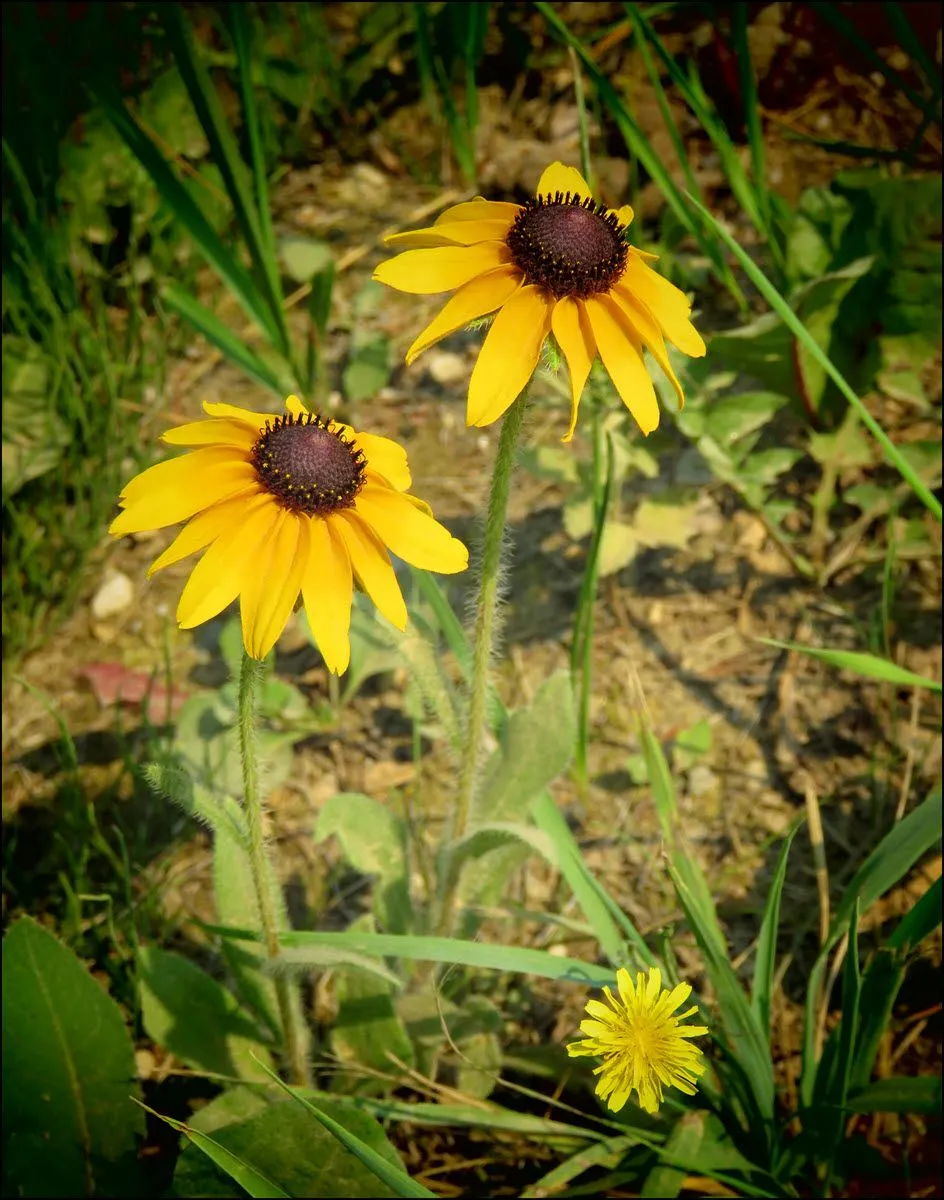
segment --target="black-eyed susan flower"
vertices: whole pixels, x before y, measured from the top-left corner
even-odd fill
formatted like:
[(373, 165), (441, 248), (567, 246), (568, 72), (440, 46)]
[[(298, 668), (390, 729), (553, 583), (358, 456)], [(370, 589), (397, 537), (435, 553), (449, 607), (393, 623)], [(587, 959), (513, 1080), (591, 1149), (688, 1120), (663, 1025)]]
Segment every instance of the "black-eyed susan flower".
[(644, 346), (666, 374), (682, 403), (685, 395), (666, 354), (666, 339), (688, 356), (703, 356), (706, 346), (689, 319), (691, 306), (683, 293), (648, 266), (657, 257), (630, 246), (624, 237), (634, 215), (630, 206), (609, 210), (594, 200), (580, 171), (556, 162), (543, 172), (534, 198), (521, 205), (478, 198), (447, 209), (430, 228), (389, 236), (387, 243), (405, 250), (376, 268), (374, 278), (401, 291), (417, 294), (457, 291), (407, 351), (407, 364), (443, 337), (497, 310), (470, 379), (467, 424), (484, 427), (499, 418), (523, 390), (535, 369), (547, 334), (552, 333), (568, 365), (572, 395), (571, 421), (563, 441), (572, 438), (582, 392), (598, 353), (617, 391), (645, 434), (659, 426), (659, 404), (642, 353)]
[(192, 451), (145, 470), (126, 485), (118, 500), (123, 510), (109, 528), (115, 537), (187, 521), (173, 543), (151, 565), (148, 575), (203, 550), (183, 590), (176, 615), (181, 628), (192, 628), (214, 617), (238, 596), (245, 649), (251, 657), (262, 660), (274, 645), (301, 595), (314, 638), (330, 671), (341, 674), (350, 657), (349, 628), (355, 580), (394, 627), (405, 629), (407, 612), (388, 550), (414, 566), (442, 573), (462, 572), (468, 565), (468, 549), (433, 518), (428, 505), (408, 493), (411, 477), (405, 451), (395, 442), (309, 413), (293, 395), (280, 416), (253, 413), (225, 403), (203, 404), (209, 418), (173, 428), (162, 439)]
[(694, 1005), (679, 1015), (672, 1015), (691, 995), (691, 985), (681, 983), (671, 991), (663, 990), (660, 970), (651, 967), (647, 978), (640, 972), (634, 984), (628, 971), (621, 968), (617, 973), (618, 999), (607, 986), (603, 989), (608, 1004), (592, 999), (585, 1006), (590, 1019), (582, 1021), (580, 1028), (587, 1038), (567, 1045), (570, 1056), (600, 1056), (603, 1062), (593, 1070), (599, 1077), (595, 1091), (611, 1111), (617, 1112), (625, 1105), (632, 1091), (636, 1091), (640, 1106), (649, 1113), (655, 1113), (664, 1097), (663, 1088), (673, 1086), (690, 1095), (695, 1094), (695, 1081), (705, 1070), (702, 1051), (685, 1040), (707, 1034), (707, 1027), (682, 1025), (683, 1021), (698, 1010)]

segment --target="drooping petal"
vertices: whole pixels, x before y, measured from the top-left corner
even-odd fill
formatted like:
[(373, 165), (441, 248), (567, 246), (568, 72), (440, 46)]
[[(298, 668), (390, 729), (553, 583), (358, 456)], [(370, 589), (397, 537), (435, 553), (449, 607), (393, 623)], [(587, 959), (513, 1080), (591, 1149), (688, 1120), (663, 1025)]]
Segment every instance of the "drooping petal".
[(450, 224), (458, 221), (473, 220), (506, 220), (510, 225), (521, 210), (521, 206), (510, 202), (490, 201), (477, 197), (444, 210), (436, 220), (435, 224)]
[(353, 594), (353, 583), (350, 557), (342, 540), (333, 534), (328, 520), (317, 517), (308, 520), (307, 541), (307, 558), (302, 577), (302, 593), (305, 610), (314, 639), (329, 670), (339, 676), (347, 669), (350, 658), (349, 633)]
[(513, 221), (509, 219), (468, 219), (446, 223), (438, 223), (432, 227), (390, 235), (384, 239), (386, 245), (398, 250), (437, 247), (447, 245), (471, 245), (479, 242), (504, 240)]
[[(239, 493), (250, 490), (257, 481), (255, 469), (250, 463), (235, 457), (233, 449), (215, 448), (199, 450), (149, 469), (130, 483), (129, 488), (135, 485), (131, 498), (122, 497), (123, 510), (109, 527), (109, 532), (114, 536), (157, 529), (189, 519), (196, 513)], [(147, 480), (153, 490), (142, 494), (136, 485), (152, 471), (162, 473)], [(202, 455), (218, 455), (212, 463), (193, 463)], [(175, 470), (163, 472), (161, 468), (174, 466)]]
[(268, 559), (263, 565), (262, 557), (240, 593), (240, 604), (243, 639), (247, 652), (254, 659), (263, 660), (279, 638), (292, 612), (300, 591), (302, 578), (308, 560), (307, 528), (310, 522), (282, 509), (276, 525), (262, 552)]
[(471, 280), (458, 290), (421, 334), (415, 340), (407, 352), (405, 361), (409, 366), (420, 353), (444, 337), (462, 328), (470, 322), (502, 306), (519, 288), (523, 278), (519, 269), (513, 265), (506, 265), (485, 273)]
[(257, 430), (263, 429), (267, 420), (272, 420), (274, 415), (255, 413), (224, 402), (214, 402), (204, 401), (202, 405), (205, 413), (212, 418), (229, 418), (246, 424)]
[(161, 435), (161, 440), (171, 445), (192, 446), (215, 445), (231, 445), (248, 452), (258, 439), (258, 432), (245, 422), (226, 418), (217, 418), (208, 420), (193, 422), (169, 429)]
[(617, 304), (633, 330), (635, 335), (647, 348), (672, 385), (678, 397), (680, 408), (684, 406), (684, 391), (671, 365), (661, 330), (647, 307), (625, 287), (618, 284), (612, 290), (612, 298)]
[(361, 491), (355, 501), (355, 511), (395, 555), (416, 567), (445, 574), (458, 573), (468, 567), (468, 551), (464, 544), (452, 536), (444, 526), (420, 511), (398, 492), (368, 484)]
[(270, 495), (264, 493), (253, 505), (246, 518), (241, 524), (221, 535), (209, 548), (194, 568), (182, 592), (177, 609), (177, 620), (182, 628), (192, 628), (216, 616), (236, 598), (255, 572), (260, 555), (281, 511)]
[(400, 630), (406, 629), (408, 614), (390, 558), (380, 538), (351, 510), (343, 510), (332, 514), (329, 519), (333, 532), (337, 533), (347, 548), (355, 575), (366, 593), (384, 617)]
[(511, 252), (504, 243), (495, 241), (469, 246), (449, 246), (433, 249), (408, 250), (378, 265), (373, 275), (374, 279), (403, 292), (414, 294), (429, 294), (454, 290), (479, 275), (511, 261)]
[(666, 338), (670, 341), (683, 353), (692, 357), (702, 357), (706, 352), (705, 343), (689, 319), (691, 307), (686, 295), (647, 265), (638, 254), (631, 251), (620, 284), (640, 299), (661, 327)]
[(251, 509), (254, 496), (262, 494), (258, 484), (253, 484), (247, 491), (223, 501), (196, 515), (187, 523), (167, 549), (152, 563), (147, 572), (149, 578), (159, 570), (163, 569), (204, 548), (227, 530), (241, 524)]
[(590, 324), (580, 302), (571, 297), (563, 297), (556, 302), (552, 313), (551, 324), (552, 330), (566, 361), (570, 378), (572, 397), (571, 417), (568, 429), (562, 440), (566, 442), (571, 441), (575, 429), (581, 397), (596, 353), (596, 345)]
[(605, 367), (621, 399), (633, 416), (643, 433), (648, 434), (657, 428), (659, 423), (659, 409), (654, 388), (643, 361), (641, 346), (620, 322), (609, 306), (613, 303), (604, 296), (593, 296), (584, 301), (597, 346)]
[(588, 185), (579, 170), (573, 167), (567, 166), (558, 161), (548, 166), (541, 175), (536, 191), (536, 196), (553, 195), (558, 192), (569, 193), (584, 198), (589, 198), (593, 195)]
[(518, 396), (528, 382), (537, 365), (543, 344), (549, 329), (552, 300), (544, 290), (533, 285), (521, 287), (502, 307), (488, 332), (471, 376), (468, 395), (467, 424), (474, 426), (485, 426), (498, 419)]
[(310, 411), (301, 401), (298, 396), (291, 394), (286, 398), (285, 406), (288, 414), (295, 418), (303, 416)]
[(634, 218), (634, 211), (631, 205), (625, 205), (615, 210), (610, 210), (615, 216), (617, 220), (625, 229), (631, 225)]

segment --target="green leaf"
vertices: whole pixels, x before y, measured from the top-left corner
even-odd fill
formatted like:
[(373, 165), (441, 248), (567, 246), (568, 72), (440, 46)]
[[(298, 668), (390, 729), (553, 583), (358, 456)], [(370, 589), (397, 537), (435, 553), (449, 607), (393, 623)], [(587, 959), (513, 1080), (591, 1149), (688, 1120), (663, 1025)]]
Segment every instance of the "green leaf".
[(14, 495), (23, 485), (55, 468), (72, 439), (72, 433), (55, 411), (57, 381), (55, 364), (31, 340), (5, 334), (2, 339), (2, 484), (5, 497)]
[(175, 1055), (194, 1070), (234, 1078), (259, 1079), (263, 1073), (251, 1056), (254, 1049), (258, 1055), (266, 1054), (259, 1028), (241, 1009), (233, 996), (195, 964), (177, 954), (154, 947), (142, 947), (139, 953), (142, 1020), (148, 1035), (158, 1044)]
[(316, 841), (320, 842), (336, 835), (346, 859), (356, 870), (364, 874), (379, 876), (379, 883), (374, 890), (374, 905), (378, 920), (386, 932), (405, 933), (411, 925), (412, 911), (408, 886), (407, 831), (404, 822), (386, 807), (364, 795), (356, 793), (341, 793), (330, 798), (318, 813), (314, 835)]
[(757, 391), (737, 393), (724, 398), (724, 402), (709, 409), (704, 418), (704, 433), (711, 437), (722, 446), (732, 446), (767, 424), (787, 402), (787, 397), (777, 392)]
[[(335, 992), (339, 1007), (338, 1015), (330, 1033), (331, 1050), (341, 1064), (350, 1064), (355, 1069), (349, 1072), (338, 1071), (333, 1078), (333, 1089), (350, 1094), (387, 1089), (384, 1076), (398, 1070), (395, 1059), (410, 1066), (414, 1065), (414, 1050), (403, 1023), (397, 1013), (393, 1002), (394, 986), (375, 974), (353, 969), (342, 969), (335, 973)], [(356, 1068), (367, 1068), (364, 1073)]]
[[(172, 1128), (186, 1136), (201, 1153), (200, 1158), (190, 1149), (185, 1148), (178, 1159), (174, 1180), (174, 1193), (179, 1196), (224, 1197), (240, 1197), (241, 1189), (253, 1197), (289, 1198), (293, 1193), (285, 1191), (254, 1164), (240, 1154), (244, 1147), (239, 1135), (230, 1132), (240, 1126), (231, 1126), (223, 1129), (218, 1138), (213, 1138), (186, 1124), (152, 1109), (147, 1109)], [(213, 1167), (219, 1168), (229, 1178), (222, 1181)], [(251, 1155), (255, 1148), (251, 1143), (248, 1148)], [(234, 1148), (227, 1147), (223, 1142), (230, 1142)], [(229, 1180), (239, 1186), (233, 1187)]]
[(942, 516), (941, 504), (914, 471), (835, 366), (783, 297), (732, 235), (692, 196), (688, 200), (712, 225), (717, 235), (735, 256), (750, 279), (800, 343), (812, 361), (816, 362), (832, 380), (846, 399), (858, 412), (863, 422), (879, 443), (887, 460), (904, 478), (917, 496), (940, 523)]
[(861, 1113), (886, 1112), (939, 1114), (942, 1107), (942, 1082), (940, 1077), (893, 1077), (874, 1081), (851, 1095), (847, 1101), (849, 1111)]
[(126, 1196), (140, 1194), (138, 1140), (144, 1133), (143, 1115), (131, 1100), (139, 1096), (132, 1043), (120, 1008), (60, 941), (29, 917), (22, 917), (11, 926), (3, 942), (2, 969), (3, 1192), (12, 1196)]
[(864, 677), (877, 679), (900, 686), (923, 687), (939, 692), (943, 689), (941, 683), (920, 676), (878, 656), (862, 652), (815, 648), (761, 637), (761, 642), (772, 647), (801, 653)]
[(316, 276), (334, 265), (334, 256), (330, 246), (319, 240), (299, 235), (281, 237), (278, 245), (280, 259), (288, 275), (297, 283), (307, 283)]
[[(668, 1158), (693, 1163), (699, 1162), (701, 1144), (704, 1138), (707, 1114), (703, 1112), (690, 1112), (682, 1114), (666, 1140), (664, 1150)], [(640, 1188), (639, 1195), (644, 1198), (663, 1198), (671, 1200), (679, 1195), (684, 1185), (688, 1173), (685, 1169), (660, 1163), (647, 1175)]]
[(780, 907), (789, 852), (801, 822), (797, 821), (781, 845), (776, 865), (765, 902), (755, 957), (753, 984), (751, 991), (751, 1004), (759, 1025), (767, 1038), (771, 1036), (771, 1019)]
[(379, 391), (387, 384), (391, 374), (389, 338), (382, 334), (376, 334), (353, 343), (348, 362), (343, 371), (342, 384), (346, 398), (351, 404), (374, 399)]

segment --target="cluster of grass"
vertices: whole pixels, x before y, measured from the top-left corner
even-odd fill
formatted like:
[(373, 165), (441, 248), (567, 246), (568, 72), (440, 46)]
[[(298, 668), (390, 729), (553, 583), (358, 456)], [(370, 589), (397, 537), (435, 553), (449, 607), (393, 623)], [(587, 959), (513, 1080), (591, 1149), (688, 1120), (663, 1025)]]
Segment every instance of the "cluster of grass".
[[(462, 878), (469, 907), (466, 938), (440, 938), (412, 882), (406, 826), (366, 796), (335, 797), (320, 813), (316, 838), (337, 837), (352, 867), (377, 878), (370, 915), (343, 933), (281, 931), (281, 949), (292, 970), (334, 970), (341, 1014), (329, 1045), (348, 1070), (272, 1112), (272, 1057), (284, 1033), (258, 945), (235, 752), (238, 711), (232, 688), (196, 698), (179, 718), (171, 749), (154, 739), (126, 757), (129, 776), (156, 788), (214, 831), (215, 930), (231, 989), (160, 944), (159, 917), (145, 939), (131, 892), (136, 850), (102, 828), (81, 782), (68, 730), (66, 808), (78, 814), (52, 905), (35, 898), (76, 953), (108, 963), (113, 992), (146, 1035), (200, 1075), (230, 1086), (184, 1131), (193, 1143), (176, 1169), (175, 1195), (237, 1185), (251, 1195), (308, 1194), (341, 1141), (339, 1185), (368, 1191), (377, 1175), (394, 1195), (432, 1194), (404, 1174), (376, 1119), (509, 1131), (553, 1148), (561, 1160), (528, 1194), (637, 1186), (647, 1195), (678, 1195), (694, 1173), (742, 1195), (831, 1194), (857, 1169), (844, 1130), (857, 1113), (934, 1113), (940, 1086), (924, 1077), (872, 1079), (873, 1067), (909, 962), (940, 920), (940, 879), (866, 962), (859, 945), (861, 915), (937, 843), (941, 791), (886, 819), (831, 913), (808, 982), (799, 1100), (791, 1110), (775, 1087), (771, 1026), (781, 895), (795, 827), (784, 841), (762, 916), (751, 980), (734, 970), (707, 882), (685, 845), (670, 767), (650, 728), (640, 728), (643, 767), (662, 825), (674, 891), (702, 955), (717, 1041), (716, 1076), (693, 1106), (670, 1104), (666, 1114), (585, 1120), (561, 1103), (553, 1119), (486, 1102), (502, 1069), (502, 1011), (475, 988), (482, 970), (602, 985), (619, 965), (649, 966), (656, 953), (593, 875), (546, 788), (573, 758), (576, 782), (588, 786), (593, 608), (599, 578), (636, 552), (639, 530), (613, 510), (628, 459), (647, 473), (656, 460), (591, 405), (593, 459), (582, 473), (590, 545), (572, 642), (572, 680), (553, 677), (526, 708), (510, 714), (491, 697), (493, 819), (440, 857), (447, 892)], [(271, 394), (317, 393), (334, 273), (330, 256), (308, 254), (294, 301), (307, 304), (307, 335), (297, 342), (285, 318), (284, 261), (271, 220), (270, 181), (280, 159), (298, 151), (306, 126), (327, 131), (347, 106), (379, 104), (385, 63), (394, 49), (414, 56), (419, 89), (468, 181), (476, 179), (477, 88), (493, 23), (510, 19), (491, 5), (365, 5), (361, 35), (337, 60), (326, 55), (327, 17), (314, 5), (186, 11), (167, 5), (154, 27), (129, 5), (120, 35), (97, 10), (84, 66), (84, 100), (64, 95), (56, 113), (25, 70), (3, 85), (20, 112), (32, 105), (43, 128), (4, 137), (4, 645), (15, 655), (75, 599), (121, 480), (149, 451), (138, 430), (162, 379), (168, 313), (201, 335)], [(713, 338), (707, 372), (687, 379), (692, 402), (676, 423), (716, 476), (759, 515), (801, 575), (826, 587), (836, 564), (830, 524), (851, 507), (884, 529), (881, 605), (886, 612), (897, 562), (934, 551), (928, 531), (942, 517), (934, 442), (899, 446), (863, 398), (889, 377), (933, 420), (918, 376), (940, 330), (940, 183), (909, 174), (940, 115), (939, 73), (900, 11), (888, 15), (917, 75), (904, 81), (854, 32), (839, 6), (822, 5), (826, 18), (914, 107), (914, 134), (877, 173), (843, 175), (790, 208), (768, 188), (745, 5), (712, 15), (735, 60), (747, 151), (730, 132), (695, 69), (667, 51), (662, 27), (680, 17), (674, 4), (626, 4), (606, 34), (622, 31), (639, 53), (686, 183), (681, 188), (648, 143), (629, 104), (599, 66), (595, 43), (570, 29), (562, 5), (532, 6), (610, 137), (620, 137), (637, 176), (658, 183), (668, 205), (659, 246), (680, 281), (696, 255), (743, 316), (740, 325)], [(123, 1019), (61, 943), (22, 920), (4, 950), (5, 989), (27, 998), (52, 986), (71, 1006), (60, 1043), (50, 1051), (25, 999), (9, 1006), (11, 1065), (3, 1083), (17, 1091), (10, 1184), (26, 1195), (56, 1186), (107, 1195), (143, 1185), (130, 1151), (145, 1125), (127, 1098), (135, 1068)], [(575, 930), (596, 940), (607, 966), (471, 939), (523, 850), (542, 856), (565, 878), (583, 914)], [(362, 683), (375, 659), (407, 665), (417, 732), (429, 716), (446, 735), (460, 727), (451, 688), (430, 648), (447, 648), (467, 676), (472, 650), (443, 594), (419, 574), (411, 607), (420, 636), (398, 640), (361, 614), (352, 676)], [(273, 782), (290, 769), (291, 746), (323, 721), (287, 683), (269, 677), (262, 692), (260, 743)], [(731, 196), (760, 249), (752, 256), (708, 210), (673, 113), (682, 102), (717, 154)], [(89, 1093), (54, 1095), (60, 1160), (37, 1154), (30, 1076), (37, 1062), (54, 1074), (68, 1062)], [(431, 1078), (446, 1052), (447, 1026), (460, 1091), (476, 1103), (419, 1104), (389, 1095), (390, 1057)], [(860, 651), (791, 647), (895, 688), (941, 689), (891, 661), (886, 628)], [(258, 332), (250, 345), (192, 293), (195, 264), (207, 263)], [(804, 455), (820, 470), (808, 528), (777, 487)], [(42, 25), (21, 13), (10, 35), (48, 61)], [(151, 41), (159, 47), (145, 80), (121, 80), (121, 59), (138, 62)], [(435, 1010), (421, 1005), (432, 962), (449, 963)], [(790, 446), (763, 441), (779, 413), (793, 414)], [(84, 157), (66, 153), (77, 112), (84, 112)], [(875, 356), (860, 353), (877, 310), (885, 317)], [(856, 495), (840, 481), (856, 465), (871, 472)], [(224, 107), (214, 70), (238, 99), (238, 121)], [(295, 62), (277, 49), (299, 28), (305, 33)], [(678, 973), (667, 938), (658, 955), (671, 975)], [(839, 1018), (831, 1026), (832, 988), (841, 980)], [(593, 148), (581, 108), (586, 170)], [(84, 917), (89, 904), (103, 905), (101, 921)], [(84, 1040), (93, 1014), (101, 1039)]]

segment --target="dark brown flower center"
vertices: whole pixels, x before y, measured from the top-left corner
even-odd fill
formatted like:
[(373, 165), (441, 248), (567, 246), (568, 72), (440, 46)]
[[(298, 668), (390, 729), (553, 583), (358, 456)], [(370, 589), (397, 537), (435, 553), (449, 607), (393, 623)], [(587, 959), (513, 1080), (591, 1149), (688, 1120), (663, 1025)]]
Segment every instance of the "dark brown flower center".
[(627, 261), (628, 245), (624, 237), (625, 228), (612, 213), (589, 197), (559, 192), (553, 195), (538, 196), (526, 202), (506, 238), (515, 263), (525, 275), (527, 282), (547, 288), (558, 298), (571, 295), (583, 298), (608, 290), (622, 275)]
[(334, 422), (311, 413), (280, 416), (269, 422), (252, 449), (252, 461), (263, 484), (284, 509), (309, 515), (325, 515), (351, 506), (364, 483), (365, 457), (336, 427)]

